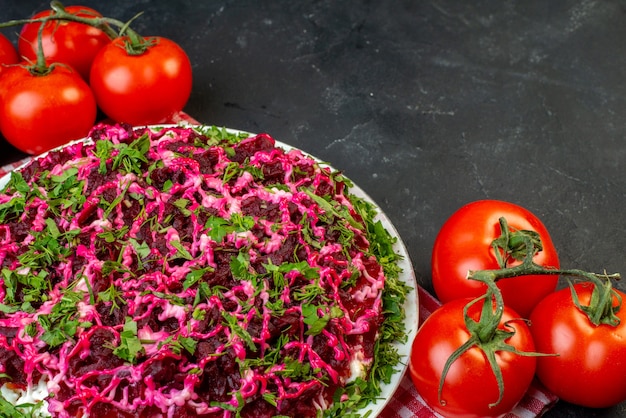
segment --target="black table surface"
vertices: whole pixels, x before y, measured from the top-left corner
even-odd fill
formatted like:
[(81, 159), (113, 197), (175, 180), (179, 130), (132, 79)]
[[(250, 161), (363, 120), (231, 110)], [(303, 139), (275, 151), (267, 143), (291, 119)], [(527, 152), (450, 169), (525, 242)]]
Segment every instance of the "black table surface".
[[(274, 138), (305, 150), (340, 169), (374, 199), (393, 222), (408, 249), (419, 283), (431, 292), (430, 257), (435, 236), (444, 221), (461, 205), (479, 199), (500, 199), (520, 204), (538, 215), (550, 230), (563, 266), (588, 270), (626, 273), (626, 175), (626, 1), (590, 0), (470, 1), (450, 0), (346, 1), (324, 0), (102, 1), (80, 1), (110, 17), (127, 20), (143, 11), (132, 27), (143, 35), (161, 35), (178, 42), (188, 53), (193, 65), (194, 86), (185, 111), (202, 123), (271, 134)], [(596, 411), (559, 402), (545, 417), (626, 417), (626, 404)], [(42, 0), (1, 0), (0, 21), (27, 17), (49, 5)], [(2, 140), (0, 144), (0, 165), (24, 156)], [(2, 32), (16, 41), (17, 27)]]

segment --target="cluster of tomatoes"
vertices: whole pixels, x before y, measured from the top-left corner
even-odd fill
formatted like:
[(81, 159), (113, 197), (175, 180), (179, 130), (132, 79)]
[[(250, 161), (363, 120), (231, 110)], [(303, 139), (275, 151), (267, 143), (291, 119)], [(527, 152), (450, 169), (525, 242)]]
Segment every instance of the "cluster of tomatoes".
[(112, 121), (134, 125), (145, 125), (165, 122), (174, 114), (182, 110), (190, 95), (192, 84), (192, 70), (190, 60), (182, 48), (173, 41), (163, 37), (141, 37), (124, 22), (104, 17), (94, 9), (77, 5), (64, 7), (57, 2), (53, 2), (50, 9), (38, 13), (31, 18), (7, 23), (23, 25), (16, 46), (0, 33), (0, 131), (6, 140), (25, 153), (37, 154), (86, 135), (98, 117), (98, 109)]
[[(612, 406), (626, 400), (626, 308), (620, 305), (626, 294), (612, 287), (611, 279), (619, 276), (560, 269), (558, 255), (549, 233), (541, 221), (525, 208), (507, 202), (484, 200), (464, 205), (444, 223), (435, 241), (432, 257), (432, 278), (435, 291), (442, 304), (421, 326), (413, 343), (410, 365), (411, 377), (419, 393), (434, 410), (447, 417), (496, 417), (511, 411), (527, 392), (534, 379), (538, 379), (545, 387), (561, 399), (579, 405), (595, 408)], [(572, 280), (570, 288), (558, 289), (558, 275), (577, 276), (586, 280)], [(488, 281), (471, 280), (480, 277), (497, 277), (490, 289)], [(506, 252), (500, 244), (504, 236), (509, 245)], [(531, 242), (533, 251), (524, 253)]]

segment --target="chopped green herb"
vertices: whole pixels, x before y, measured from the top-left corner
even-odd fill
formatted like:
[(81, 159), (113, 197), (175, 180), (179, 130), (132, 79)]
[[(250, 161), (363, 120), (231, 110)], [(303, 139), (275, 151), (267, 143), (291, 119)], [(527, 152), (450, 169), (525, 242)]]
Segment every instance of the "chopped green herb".
[(111, 302), (111, 308), (110, 312), (112, 313), (115, 309), (120, 309), (121, 305), (125, 305), (127, 300), (123, 297), (123, 293), (113, 284), (111, 284), (107, 290), (98, 293), (98, 300), (102, 302)]
[(112, 165), (112, 170), (116, 170), (119, 168), (123, 168), (126, 173), (134, 173), (139, 175), (143, 175), (143, 165), (148, 162), (146, 154), (150, 147), (150, 139), (147, 133), (143, 135), (129, 144), (123, 143), (117, 144), (113, 147), (119, 152), (113, 156)]
[(185, 277), (183, 284), (183, 288), (186, 290), (198, 283), (206, 273), (214, 271), (214, 268), (209, 266), (204, 268), (199, 269), (190, 271)]
[(240, 325), (237, 317), (229, 312), (223, 311), (222, 316), (226, 322), (226, 324), (230, 329), (232, 334), (233, 334), (240, 338), (251, 351), (256, 352), (257, 348), (249, 333)]
[(37, 318), (41, 327), (44, 331), (40, 337), (45, 343), (51, 347), (55, 347), (73, 339), (79, 326), (88, 324), (81, 323), (78, 318), (78, 302), (84, 300), (84, 296), (82, 292), (75, 292), (68, 289), (62, 296), (60, 301), (55, 304), (49, 314), (41, 314)]
[(170, 240), (170, 245), (175, 248), (178, 252), (171, 258), (182, 258), (187, 260), (191, 260), (194, 258), (193, 257), (189, 251), (184, 247), (180, 240), (172, 240), (171, 242)]
[(129, 317), (127, 317), (124, 325), (123, 330), (120, 334), (120, 344), (113, 350), (113, 354), (126, 361), (132, 364), (136, 363), (138, 355), (145, 351), (140, 340), (137, 336), (137, 323)]
[(301, 308), (302, 310), (303, 322), (308, 325), (308, 329), (306, 332), (307, 335), (316, 335), (322, 332), (322, 331), (326, 326), (330, 318), (330, 317), (324, 315), (320, 317), (318, 314), (318, 306), (310, 304), (303, 304)]

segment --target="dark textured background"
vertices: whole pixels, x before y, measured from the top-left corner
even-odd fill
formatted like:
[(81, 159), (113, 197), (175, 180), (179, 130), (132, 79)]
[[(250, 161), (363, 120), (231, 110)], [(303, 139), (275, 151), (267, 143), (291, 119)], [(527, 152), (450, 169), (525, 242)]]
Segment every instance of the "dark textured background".
[[(419, 282), (430, 291), (430, 252), (438, 228), (458, 207), (470, 201), (486, 198), (507, 200), (525, 206), (541, 218), (551, 232), (564, 267), (626, 272), (625, 179), (626, 147), (626, 1), (575, 0), (489, 1), (432, 0), (428, 1), (243, 0), (221, 1), (112, 0), (100, 1), (81, 1), (108, 16), (126, 20), (143, 11), (133, 26), (142, 35), (161, 35), (175, 40), (188, 52), (194, 68), (194, 88), (186, 111), (201, 122), (255, 132), (267, 132), (279, 140), (308, 151), (341, 170), (372, 196), (394, 223), (409, 250)], [(48, 1), (0, 0), (0, 21), (26, 17), (48, 6)], [(546, 417), (603, 417), (626, 416), (624, 405), (606, 410), (587, 410), (561, 402)], [(4, 143), (0, 147), (0, 163), (8, 163), (22, 155)], [(2, 31), (15, 40), (17, 28)]]

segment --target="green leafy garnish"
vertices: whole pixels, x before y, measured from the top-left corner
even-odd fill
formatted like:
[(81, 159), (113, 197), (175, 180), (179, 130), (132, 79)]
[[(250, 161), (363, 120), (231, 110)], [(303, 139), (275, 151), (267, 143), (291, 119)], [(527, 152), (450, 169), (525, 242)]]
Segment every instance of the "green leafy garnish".
[(6, 399), (0, 394), (0, 416), (4, 418), (31, 418), (40, 417), (44, 407), (42, 402), (32, 403), (25, 403), (14, 405)]
[(190, 337), (186, 337), (179, 335), (175, 337), (171, 336), (158, 344), (159, 348), (167, 345), (173, 353), (180, 355), (183, 351), (187, 351), (189, 354), (194, 355), (195, 351), (198, 341)]
[(210, 216), (205, 223), (205, 228), (208, 229), (208, 235), (214, 242), (221, 243), (228, 234), (248, 231), (255, 226), (254, 218), (250, 216), (246, 216), (236, 213), (231, 215), (230, 220), (215, 216)]
[(78, 302), (84, 300), (84, 294), (81, 292), (76, 292), (66, 289), (60, 300), (53, 306), (50, 314), (40, 314), (38, 317), (39, 324), (44, 331), (40, 336), (41, 340), (51, 347), (55, 347), (73, 339), (79, 326), (86, 327), (92, 325), (79, 321)]
[(237, 316), (229, 313), (230, 312), (223, 311), (222, 316), (226, 323), (226, 324), (230, 329), (232, 334), (233, 334), (240, 338), (251, 351), (255, 352), (257, 351), (257, 347), (249, 333), (240, 325)]
[(170, 240), (170, 245), (176, 249), (177, 253), (170, 258), (182, 258), (187, 260), (191, 260), (194, 258), (193, 257), (189, 251), (184, 247), (180, 240), (172, 240), (171, 242)]
[(188, 273), (187, 274), (183, 283), (183, 287), (185, 290), (190, 288), (199, 282), (206, 273), (214, 271), (213, 267), (209, 266), (204, 268), (193, 270)]
[(146, 154), (150, 148), (150, 138), (147, 133), (129, 144), (121, 143), (116, 145), (113, 147), (119, 151), (113, 158), (112, 163), (112, 170), (117, 170), (118, 168), (122, 168), (128, 173), (134, 173), (139, 175), (143, 175), (143, 165), (148, 162)]
[(128, 316), (123, 327), (123, 330), (120, 334), (120, 342), (118, 346), (113, 349), (113, 354), (122, 359), (132, 364), (135, 364), (139, 355), (144, 352), (143, 345), (137, 335), (137, 323)]
[(105, 302), (111, 302), (111, 313), (116, 309), (120, 309), (122, 305), (126, 305), (126, 300), (123, 296), (123, 292), (122, 292), (112, 283), (106, 290), (98, 293), (98, 301)]
[(329, 312), (323, 312), (322, 316), (319, 316), (319, 311), (323, 309), (322, 307), (311, 304), (303, 304), (301, 308), (304, 323), (309, 326), (306, 332), (306, 335), (316, 335), (321, 333), (331, 319), (343, 317), (344, 313), (342, 309), (336, 306), (332, 306)]

